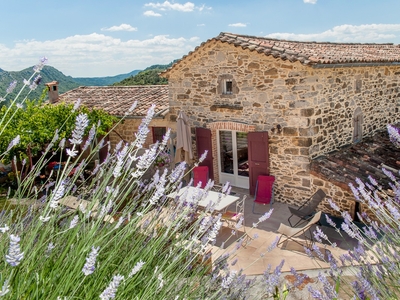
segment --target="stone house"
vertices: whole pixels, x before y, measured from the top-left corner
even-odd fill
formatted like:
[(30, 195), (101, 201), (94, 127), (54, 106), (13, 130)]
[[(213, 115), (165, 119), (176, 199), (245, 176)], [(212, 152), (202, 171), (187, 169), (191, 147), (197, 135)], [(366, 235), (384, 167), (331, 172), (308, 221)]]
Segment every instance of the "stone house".
[(374, 134), (399, 119), (400, 89), (400, 46), (391, 44), (360, 44), (301, 42), (289, 41), (226, 33), (222, 33), (202, 43), (167, 70), (161, 74), (169, 80), (169, 114), (165, 117), (173, 123), (181, 109), (189, 116), (193, 135), (193, 148), (199, 153), (208, 148), (211, 152), (204, 164), (208, 165), (211, 171), (210, 177), (218, 183), (229, 181), (233, 185), (248, 189), (253, 195), (258, 174), (270, 174), (276, 176), (275, 191), (275, 200), (298, 205), (319, 188), (323, 188), (327, 195), (353, 214), (355, 210), (354, 195), (327, 179), (327, 183), (315, 172), (310, 172), (313, 161)]
[[(121, 140), (127, 142), (131, 142), (135, 140), (135, 134), (142, 120), (145, 116), (152, 104), (156, 104), (154, 117), (151, 123), (151, 130), (143, 147), (147, 147), (152, 144), (157, 140), (161, 140), (167, 128), (173, 128), (175, 124), (171, 124), (166, 117), (169, 111), (168, 98), (168, 85), (123, 86), (85, 86), (74, 89), (60, 95), (58, 93), (58, 82), (54, 81), (46, 84), (50, 103), (55, 103), (63, 101), (67, 103), (74, 103), (80, 98), (81, 104), (91, 108), (102, 109), (112, 115), (119, 117), (124, 117), (124, 121), (115, 128), (112, 129), (109, 135), (109, 139), (112, 147), (116, 145)], [(136, 100), (138, 105), (131, 113), (127, 114), (129, 109)]]

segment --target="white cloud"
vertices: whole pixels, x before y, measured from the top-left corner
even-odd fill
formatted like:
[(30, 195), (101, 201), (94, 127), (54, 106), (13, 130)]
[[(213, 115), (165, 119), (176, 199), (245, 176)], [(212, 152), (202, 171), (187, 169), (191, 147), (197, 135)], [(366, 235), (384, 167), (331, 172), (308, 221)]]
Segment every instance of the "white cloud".
[(154, 17), (158, 17), (162, 16), (162, 15), (151, 10), (148, 11), (145, 11), (143, 14), (146, 16)]
[(191, 12), (195, 10), (196, 9), (200, 11), (202, 11), (205, 9), (209, 10), (212, 8), (210, 7), (206, 7), (205, 5), (199, 6), (195, 6), (195, 4), (191, 2), (187, 2), (183, 4), (172, 2), (172, 3), (168, 1), (164, 1), (163, 3), (158, 3), (160, 2), (154, 3), (152, 2), (145, 4), (145, 7), (149, 7), (160, 10), (164, 11), (167, 10), (173, 10), (183, 12)]
[(303, 0), (304, 3), (315, 4), (317, 3), (317, 0)]
[(103, 28), (100, 30), (105, 31), (135, 31), (139, 30), (135, 27), (130, 26), (132, 25), (126, 24), (122, 24), (118, 26), (114, 26), (107, 28)]
[(168, 1), (164, 1), (163, 3), (153, 3), (151, 2), (144, 5), (147, 6), (157, 9), (164, 10), (173, 10), (185, 12), (189, 12), (193, 11), (195, 7), (194, 3), (188, 2), (184, 3), (186, 4), (172, 3)]
[(243, 23), (233, 23), (235, 24), (230, 24), (227, 26), (234, 27), (247, 27), (247, 25)]
[(400, 24), (376, 24), (354, 25), (349, 25), (345, 24), (345, 25), (336, 26), (326, 31), (319, 33), (302, 34), (288, 33), (274, 33), (266, 35), (266, 37), (272, 38), (292, 40), (303, 41), (318, 41), (341, 42), (393, 42), (394, 39), (399, 39), (400, 35)]
[(19, 41), (12, 47), (8, 47), (0, 43), (0, 60), (2, 63), (1, 68), (8, 71), (19, 71), (37, 63), (39, 58), (45, 56), (49, 58), (49, 64), (62, 72), (66, 75), (70, 75), (74, 77), (95, 77), (110, 76), (130, 72), (136, 69), (143, 69), (154, 64), (166, 64), (185, 55), (199, 45), (199, 38), (195, 37), (188, 39), (182, 37), (178, 38), (172, 38), (166, 35), (160, 35), (142, 40), (128, 40), (124, 41), (104, 34), (93, 33), (88, 35), (75, 35), (63, 39), (42, 41), (33, 40), (25, 41)]
[(203, 23), (201, 24), (197, 24), (198, 27), (202, 27), (206, 25)]

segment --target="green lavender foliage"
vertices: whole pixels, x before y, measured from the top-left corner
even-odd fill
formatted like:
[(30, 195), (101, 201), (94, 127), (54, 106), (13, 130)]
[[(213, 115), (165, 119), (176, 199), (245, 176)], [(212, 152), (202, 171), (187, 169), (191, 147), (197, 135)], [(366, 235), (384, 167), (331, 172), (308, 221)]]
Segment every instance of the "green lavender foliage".
[[(222, 223), (219, 215), (210, 215), (211, 209), (198, 213), (196, 204), (212, 186), (211, 182), (192, 199), (169, 196), (177, 190), (186, 171), (185, 164), (180, 164), (170, 172), (166, 168), (162, 174), (156, 171), (153, 177), (146, 182), (142, 177), (152, 165), (158, 154), (163, 152), (169, 132), (162, 143), (153, 145), (150, 149), (143, 149), (142, 145), (155, 108), (150, 108), (139, 129), (136, 142), (128, 144), (119, 143), (112, 151), (104, 140), (97, 141), (96, 134), (102, 130), (101, 125), (92, 122), (89, 111), (78, 111), (75, 106), (70, 117), (75, 123), (68, 136), (62, 136), (59, 130), (44, 148), (42, 155), (35, 165), (28, 166), (29, 162), (24, 160), (21, 167), (24, 171), (15, 173), (17, 184), (7, 196), (7, 201), (0, 214), (0, 298), (5, 299), (216, 299), (245, 299), (247, 291), (253, 282), (239, 272), (230, 271), (228, 261), (232, 253), (226, 253), (211, 263), (212, 247)], [(14, 97), (0, 119), (0, 139), (17, 120), (20, 111), (26, 110), (30, 105), (24, 106), (26, 98), (21, 101)], [(44, 158), (56, 152), (63, 154), (59, 161), (64, 163), (58, 171), (52, 170), (47, 178), (37, 181), (38, 174), (50, 161)], [(106, 158), (95, 166), (91, 165), (93, 161), (98, 161), (100, 148), (105, 146), (109, 149)], [(2, 157), (20, 145), (22, 139), (14, 137)], [(82, 203), (73, 210), (64, 204), (71, 199)], [(238, 240), (238, 250), (243, 241)], [(35, 69), (35, 74), (40, 71), (40, 67)]]

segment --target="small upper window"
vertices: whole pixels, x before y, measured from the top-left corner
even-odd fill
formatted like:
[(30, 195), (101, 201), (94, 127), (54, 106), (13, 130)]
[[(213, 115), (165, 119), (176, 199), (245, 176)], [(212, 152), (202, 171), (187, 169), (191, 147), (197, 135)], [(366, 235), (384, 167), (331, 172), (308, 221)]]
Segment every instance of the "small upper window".
[(157, 141), (161, 142), (162, 141), (164, 136), (166, 133), (166, 127), (152, 127), (153, 141), (154, 144)]
[(225, 79), (224, 82), (224, 87), (223, 94), (232, 94), (233, 92), (233, 84), (232, 79)]

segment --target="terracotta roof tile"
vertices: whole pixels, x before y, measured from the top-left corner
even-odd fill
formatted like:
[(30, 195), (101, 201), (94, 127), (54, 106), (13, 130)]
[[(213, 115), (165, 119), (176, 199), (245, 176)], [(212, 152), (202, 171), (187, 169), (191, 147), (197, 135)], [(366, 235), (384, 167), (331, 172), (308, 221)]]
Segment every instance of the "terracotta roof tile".
[(136, 109), (128, 116), (137, 116), (141, 117), (146, 115), (147, 111), (152, 104), (156, 104), (155, 115), (164, 116), (168, 113), (169, 106), (168, 97), (168, 85), (147, 85), (143, 86), (102, 86), (80, 87), (72, 90), (60, 95), (60, 100), (67, 102), (76, 102), (79, 97), (82, 104), (90, 108), (95, 108), (102, 109), (111, 114), (117, 116), (124, 116), (135, 101), (138, 103)]
[(350, 192), (349, 183), (354, 183), (357, 176), (364, 182), (368, 182), (367, 178), (370, 175), (382, 185), (385, 189), (389, 189), (389, 181), (382, 171), (383, 166), (400, 178), (398, 170), (400, 170), (400, 149), (396, 148), (390, 141), (387, 131), (382, 131), (377, 133), (372, 137), (364, 138), (362, 142), (348, 146), (324, 156), (314, 159), (311, 163), (311, 174), (346, 189)]
[[(299, 61), (305, 65), (326, 65), (356, 63), (374, 63), (378, 64), (387, 63), (400, 63), (400, 45), (395, 45), (391, 43), (380, 44), (368, 43), (342, 43), (320, 42), (304, 42), (274, 39), (263, 37), (252, 36), (221, 32), (218, 36), (210, 39), (200, 45), (183, 57), (183, 59), (191, 54), (206, 43), (213, 40), (231, 44), (237, 47), (271, 55), (277, 58), (288, 59), (291, 61)], [(168, 72), (173, 66), (162, 73)]]

